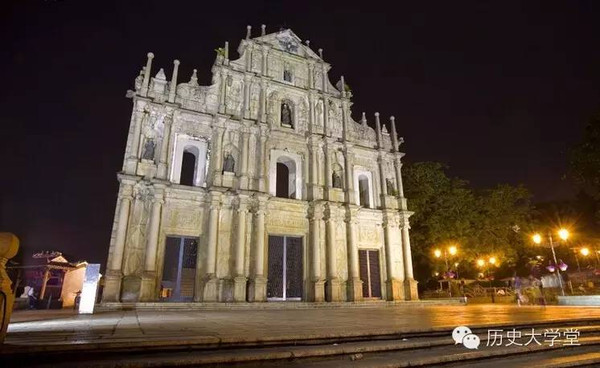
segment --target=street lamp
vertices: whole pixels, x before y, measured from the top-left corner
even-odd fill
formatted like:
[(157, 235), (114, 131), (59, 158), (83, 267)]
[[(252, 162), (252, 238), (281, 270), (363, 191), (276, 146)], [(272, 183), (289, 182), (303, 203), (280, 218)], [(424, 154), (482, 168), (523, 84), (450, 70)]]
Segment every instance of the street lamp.
[[(558, 266), (558, 262), (556, 256), (552, 235), (549, 231), (548, 238), (552, 253), (555, 265)], [(565, 241), (569, 238), (570, 234), (567, 229), (561, 228), (558, 232), (559, 238)], [(564, 287), (562, 282), (562, 278), (560, 274), (560, 269), (556, 269), (557, 273), (562, 295), (565, 296)], [(534, 243), (538, 244), (538, 245), (542, 243), (542, 236), (538, 233), (533, 235), (532, 239)]]
[(449, 266), (448, 258), (448, 254), (450, 254), (450, 256), (454, 256), (458, 253), (458, 248), (453, 245), (448, 247), (448, 248), (443, 250), (437, 249), (434, 250), (434, 255), (436, 258), (440, 258), (443, 256), (446, 267), (446, 271), (449, 271), (450, 267)]

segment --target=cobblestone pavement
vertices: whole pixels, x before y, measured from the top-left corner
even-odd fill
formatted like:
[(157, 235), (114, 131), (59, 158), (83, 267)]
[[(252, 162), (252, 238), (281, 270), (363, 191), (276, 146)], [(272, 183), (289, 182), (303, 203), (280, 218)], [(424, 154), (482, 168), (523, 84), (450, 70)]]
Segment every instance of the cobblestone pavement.
[(205, 310), (183, 311), (119, 311), (103, 312), (92, 315), (77, 315), (72, 311), (14, 311), (8, 330), (6, 343), (14, 345), (52, 345), (101, 343), (106, 342), (126, 342), (193, 341), (240, 341), (273, 340), (318, 337), (351, 336), (372, 333), (379, 334), (422, 331), (453, 328), (459, 325), (474, 326), (497, 325), (518, 325), (536, 322), (586, 319), (600, 319), (600, 308), (555, 306), (548, 307), (501, 305), (488, 305), (446, 306), (402, 306), (390, 308), (366, 308), (259, 310)]

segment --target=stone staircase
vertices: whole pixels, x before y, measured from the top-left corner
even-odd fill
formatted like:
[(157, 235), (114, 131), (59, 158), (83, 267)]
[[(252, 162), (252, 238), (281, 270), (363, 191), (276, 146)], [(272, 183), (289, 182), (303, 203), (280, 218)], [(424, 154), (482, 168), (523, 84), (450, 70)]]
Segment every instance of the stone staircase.
[[(542, 366), (547, 367), (588, 366), (600, 366), (600, 320), (581, 320), (577, 321), (548, 322), (519, 325), (472, 328), (473, 332), (481, 338), (481, 344), (477, 350), (470, 350), (459, 344), (454, 343), (449, 328), (398, 334), (371, 334), (340, 337), (326, 335), (318, 338), (273, 341), (247, 340), (241, 339), (208, 343), (189, 339), (173, 339), (166, 341), (126, 342), (99, 343), (92, 346), (43, 346), (2, 348), (0, 356), (1, 366), (72, 367), (146, 367), (169, 366), (196, 366), (277, 367), (283, 366), (312, 367), (394, 367), (421, 366), (518, 367)], [(579, 345), (569, 347), (558, 344), (552, 346), (548, 344), (521, 346), (487, 346), (487, 332), (493, 328), (523, 331), (534, 329), (539, 332), (552, 328), (574, 328), (580, 332)]]

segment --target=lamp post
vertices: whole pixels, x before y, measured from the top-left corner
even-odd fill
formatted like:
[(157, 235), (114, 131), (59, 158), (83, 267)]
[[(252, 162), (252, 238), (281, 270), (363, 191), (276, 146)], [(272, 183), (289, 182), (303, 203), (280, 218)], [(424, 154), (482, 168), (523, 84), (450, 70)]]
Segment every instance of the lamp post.
[[(451, 257), (457, 254), (458, 250), (456, 246), (453, 245), (443, 249), (443, 251), (439, 249), (435, 249), (434, 252), (434, 256), (437, 258), (441, 258), (443, 254), (443, 256), (446, 267), (446, 273), (445, 273), (449, 278), (449, 272), (450, 270), (448, 258), (448, 253)], [(449, 296), (452, 296), (451, 291), (450, 280), (448, 286)]]
[[(548, 238), (552, 253), (555, 265), (556, 265), (556, 270), (562, 295), (565, 296), (564, 287), (562, 282), (562, 278), (560, 274), (560, 270), (558, 266), (558, 262), (556, 256), (552, 234), (549, 231)], [(570, 234), (567, 230), (563, 228), (558, 231), (558, 235), (563, 241), (567, 240)], [(538, 245), (542, 243), (542, 236), (537, 233), (532, 236), (534, 243), (538, 244)]]

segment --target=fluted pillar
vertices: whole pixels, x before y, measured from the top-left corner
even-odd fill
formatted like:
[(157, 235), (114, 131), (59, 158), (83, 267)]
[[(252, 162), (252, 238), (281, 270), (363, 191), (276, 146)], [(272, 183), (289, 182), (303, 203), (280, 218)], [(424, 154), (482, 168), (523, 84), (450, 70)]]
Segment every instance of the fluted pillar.
[(337, 252), (336, 228), (338, 218), (337, 211), (339, 210), (328, 202), (328, 208), (326, 212), (326, 249), (327, 269), (326, 292), (326, 300), (330, 302), (337, 302), (345, 300), (345, 297), (342, 292), (341, 285), (341, 281), (338, 277)]
[(142, 277), (140, 291), (140, 301), (151, 301), (157, 299), (156, 290), (157, 275), (156, 270), (157, 254), (161, 216), (163, 200), (163, 196), (162, 189), (157, 188), (154, 195), (151, 212), (146, 245), (144, 267), (144, 273)]
[(173, 118), (170, 116), (166, 116), (164, 120), (164, 127), (163, 136), (161, 142), (161, 147), (159, 163), (158, 168), (158, 178), (163, 180), (167, 179), (168, 171), (168, 151), (170, 139), (170, 135), (172, 122)]
[(349, 204), (355, 204), (354, 182), (353, 179), (354, 179), (353, 156), (350, 152), (352, 145), (346, 144), (344, 148), (345, 168), (344, 167), (345, 179), (345, 191), (346, 195), (345, 198), (345, 202)]
[(212, 180), (212, 184), (216, 186), (222, 186), (222, 170), (223, 164), (222, 143), (224, 134), (224, 130), (221, 126), (217, 126), (216, 129), (214, 144), (211, 154), (212, 165), (213, 171)]
[(396, 212), (388, 210), (384, 212), (384, 235), (386, 263), (386, 269), (387, 271), (386, 280), (387, 300), (394, 301), (405, 300), (404, 269), (403, 253), (400, 236)]
[(146, 66), (144, 70), (144, 76), (141, 91), (141, 95), (143, 96), (147, 96), (151, 72), (151, 68), (153, 57), (154, 59), (154, 54), (150, 51), (147, 55), (147, 61)]
[[(124, 167), (124, 171), (126, 174), (135, 175), (137, 168), (137, 164), (139, 160), (139, 156), (141, 133), (142, 125), (145, 117), (147, 120), (149, 117), (149, 111), (146, 111), (145, 106), (141, 111), (137, 110), (132, 118), (132, 129), (131, 144)], [(137, 102), (136, 107), (137, 109)]]
[[(196, 282), (201, 288), (201, 292), (197, 292), (195, 296), (196, 302), (201, 295), (202, 301), (209, 302), (214, 302), (218, 300), (218, 292), (217, 288), (218, 284), (218, 280), (216, 274), (217, 252), (218, 240), (218, 226), (220, 211), (220, 199), (221, 193), (212, 191), (210, 194), (209, 213), (206, 248), (207, 249), (205, 263), (206, 261), (205, 274), (200, 283)], [(201, 252), (198, 252), (197, 264), (202, 261)]]
[(244, 91), (243, 110), (241, 114), (240, 115), (247, 119), (251, 118), (250, 117), (250, 92), (251, 80), (251, 76), (252, 75), (248, 74), (244, 76)]
[(255, 212), (254, 219), (255, 224), (254, 229), (255, 233), (254, 240), (255, 245), (254, 248), (254, 276), (250, 283), (249, 293), (248, 297), (249, 301), (258, 302), (262, 302), (266, 301), (266, 290), (267, 280), (264, 273), (265, 257), (265, 222), (266, 198), (262, 197), (259, 197)]
[(359, 301), (363, 299), (362, 288), (362, 282), (360, 278), (358, 252), (358, 245), (356, 240), (357, 222), (355, 209), (349, 206), (346, 216), (347, 232), (347, 249), (349, 265), (348, 266), (348, 282), (347, 280), (348, 301)]
[(259, 151), (260, 159), (258, 162), (258, 184), (260, 192), (266, 192), (266, 181), (267, 159), (266, 145), (267, 137), (262, 131), (259, 140), (260, 138), (260, 144)]
[(404, 220), (401, 232), (402, 234), (402, 244), (404, 260), (405, 288), (405, 295), (407, 299), (414, 300), (418, 300), (417, 282), (414, 278), (413, 274), (412, 255), (410, 243), (409, 230), (410, 228), (408, 218), (412, 213), (405, 211), (401, 211), (402, 215), (404, 218)]
[(241, 163), (240, 189), (249, 189), (248, 167), (249, 153), (249, 143), (250, 133), (245, 130), (242, 133), (242, 140)]
[(122, 189), (118, 215), (116, 234), (115, 240), (107, 269), (107, 274), (105, 280), (105, 285), (103, 293), (103, 301), (111, 302), (116, 302), (120, 301), (121, 282), (123, 274), (122, 269), (123, 259), (126, 242), (126, 238), (128, 227), (133, 188), (132, 184), (122, 182), (123, 189)]
[(244, 272), (245, 258), (246, 230), (246, 215), (248, 211), (247, 198), (240, 197), (240, 200), (237, 211), (237, 227), (235, 249), (234, 257), (235, 259), (234, 296), (234, 301), (238, 302), (242, 302), (246, 300), (246, 287), (247, 279)]
[(321, 225), (323, 217), (323, 211), (320, 205), (313, 204), (312, 213), (309, 220), (310, 224), (311, 254), (311, 300), (315, 302), (320, 302), (324, 301), (324, 280), (321, 273), (320, 232)]

